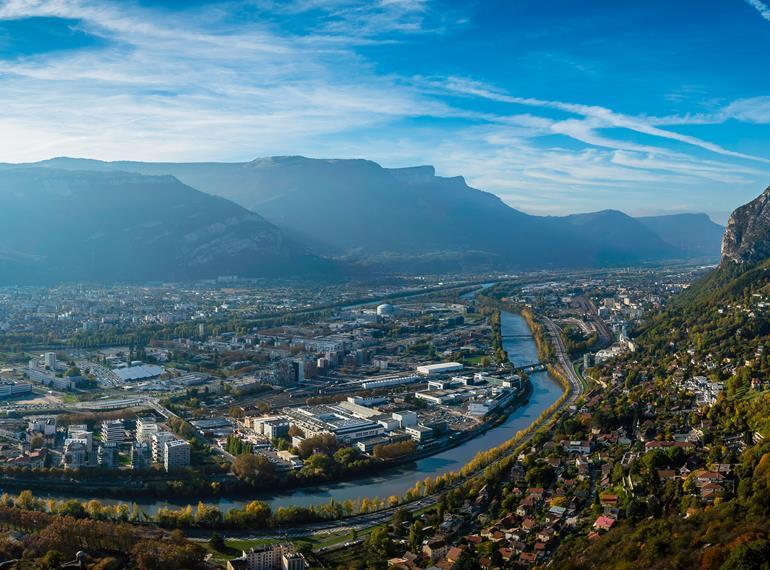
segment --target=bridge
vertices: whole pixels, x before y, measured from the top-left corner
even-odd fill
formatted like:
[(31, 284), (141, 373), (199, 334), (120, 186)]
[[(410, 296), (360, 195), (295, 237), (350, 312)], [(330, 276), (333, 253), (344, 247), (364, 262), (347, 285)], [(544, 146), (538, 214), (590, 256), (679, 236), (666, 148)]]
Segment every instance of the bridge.
[(545, 370), (546, 368), (544, 364), (537, 362), (539, 363), (534, 363), (529, 365), (523, 366), (518, 366), (517, 369), (522, 371), (526, 373), (533, 373), (533, 372)]

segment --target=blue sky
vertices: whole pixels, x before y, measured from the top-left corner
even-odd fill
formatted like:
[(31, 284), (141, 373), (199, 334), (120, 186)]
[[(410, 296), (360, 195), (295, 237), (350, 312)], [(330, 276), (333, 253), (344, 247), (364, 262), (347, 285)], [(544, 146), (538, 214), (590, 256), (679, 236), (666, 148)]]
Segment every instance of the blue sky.
[(239, 161), (267, 155), (300, 154), (316, 157), (366, 157), (387, 166), (434, 164), (442, 176), (464, 175), (473, 186), (499, 194), (506, 202), (527, 212), (557, 214), (614, 208), (637, 214), (704, 210), (723, 223), (729, 211), (770, 186), (770, 77), (767, 50), (770, 39), (770, 7), (761, 0), (475, 0), (356, 0), (119, 2), (76, 0), (0, 0), (0, 161), (23, 162), (63, 155), (116, 160)]

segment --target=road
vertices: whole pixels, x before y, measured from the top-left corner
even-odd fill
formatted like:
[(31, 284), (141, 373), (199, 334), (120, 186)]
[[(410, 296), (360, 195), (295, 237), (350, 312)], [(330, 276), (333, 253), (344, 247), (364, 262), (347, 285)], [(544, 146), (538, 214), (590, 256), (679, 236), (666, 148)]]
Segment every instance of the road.
[(572, 387), (572, 394), (580, 395), (584, 389), (585, 382), (575, 370), (571, 359), (564, 343), (560, 327), (547, 316), (542, 319), (552, 343), (559, 366), (564, 372)]

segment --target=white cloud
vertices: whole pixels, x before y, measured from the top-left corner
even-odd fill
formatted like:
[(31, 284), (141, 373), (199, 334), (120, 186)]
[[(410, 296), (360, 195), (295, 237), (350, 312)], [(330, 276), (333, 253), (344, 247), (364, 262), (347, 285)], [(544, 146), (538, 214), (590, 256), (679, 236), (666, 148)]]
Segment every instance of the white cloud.
[(770, 7), (761, 1), (759, 0), (745, 0), (747, 4), (748, 4), (756, 9), (764, 19), (770, 21)]
[[(246, 160), (261, 155), (284, 154), (371, 158), (393, 166), (433, 162), (442, 174), (465, 174), (474, 186), (495, 192), (513, 205), (541, 213), (592, 209), (592, 202), (621, 207), (656, 189), (687, 193), (706, 184), (748, 186), (767, 173), (766, 160), (662, 127), (726, 121), (770, 122), (770, 97), (739, 100), (710, 115), (659, 118), (632, 116), (599, 106), (515, 96), (493, 86), (461, 78), (409, 78), (378, 73), (375, 63), (362, 57), (357, 47), (369, 42), (389, 42), (450, 29), (460, 18), (440, 13), (429, 0), (304, 0), (289, 3), (255, 0), (253, 17), (234, 23), (227, 4), (209, 8), (187, 8), (182, 13), (125, 3), (78, 0), (0, 0), (0, 20), (45, 16), (77, 20), (85, 31), (105, 41), (95, 48), (0, 60), (0, 161), (31, 161), (65, 154), (113, 160)], [(303, 30), (285, 31), (278, 19), (313, 15)], [(496, 112), (479, 112), (477, 100), (496, 101)], [(411, 120), (428, 118), (423, 127)]]

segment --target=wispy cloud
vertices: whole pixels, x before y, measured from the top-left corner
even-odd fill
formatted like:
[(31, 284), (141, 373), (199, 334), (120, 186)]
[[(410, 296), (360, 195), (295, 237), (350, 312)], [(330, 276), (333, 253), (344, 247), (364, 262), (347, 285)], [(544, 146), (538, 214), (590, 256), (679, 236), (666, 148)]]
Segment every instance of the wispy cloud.
[(756, 9), (764, 19), (770, 21), (770, 7), (766, 4), (760, 0), (745, 0), (747, 4), (748, 4)]
[(447, 34), (469, 23), (462, 13), (447, 12), (433, 0), (300, 0), (293, 2), (263, 0), (171, 10), (125, 2), (71, 0), (0, 0), (0, 19), (61, 18), (104, 40), (97, 46), (73, 51), (40, 53), (29, 57), (0, 59), (0, 161), (29, 161), (65, 154), (107, 159), (168, 160), (247, 160), (259, 155), (303, 153), (311, 156), (368, 157), (393, 166), (432, 162), (445, 174), (464, 174), (478, 187), (496, 192), (513, 205), (541, 213), (590, 209), (597, 200), (631, 210), (649, 188), (678, 192), (698, 206), (693, 196), (704, 187), (749, 187), (768, 173), (767, 158), (709, 141), (707, 133), (685, 134), (687, 127), (725, 122), (770, 123), (770, 97), (745, 98), (724, 104), (710, 113), (657, 117), (636, 115), (597, 105), (523, 96), (471, 78), (409, 76), (380, 72), (376, 62), (364, 56), (361, 47)]
[(604, 128), (620, 128), (664, 139), (672, 140), (701, 148), (714, 153), (732, 157), (758, 161), (770, 164), (770, 159), (750, 155), (725, 149), (719, 145), (691, 136), (659, 128), (648, 118), (631, 116), (615, 112), (609, 109), (597, 106), (513, 96), (479, 83), (459, 78), (450, 78), (442, 83), (433, 82), (434, 86), (442, 86), (450, 91), (506, 103), (531, 107), (549, 108), (584, 117), (583, 122), (570, 119), (553, 124), (552, 129), (580, 140), (594, 145), (637, 150), (651, 150), (650, 147), (628, 146), (629, 143), (622, 143), (597, 135), (596, 130)]

